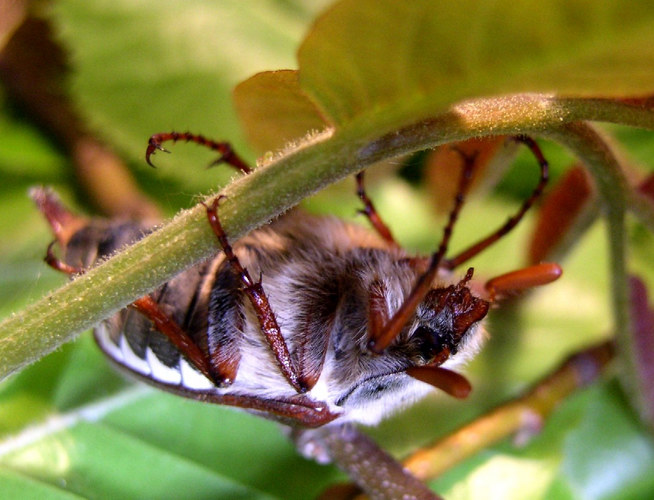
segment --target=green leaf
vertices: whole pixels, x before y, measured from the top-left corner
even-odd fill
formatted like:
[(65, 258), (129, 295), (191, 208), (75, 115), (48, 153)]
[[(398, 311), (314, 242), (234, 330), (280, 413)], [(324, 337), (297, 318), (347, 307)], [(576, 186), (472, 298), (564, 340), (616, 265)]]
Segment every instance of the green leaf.
[(625, 1), (599, 2), (560, 0), (547, 2), (499, 0), (491, 3), (466, 0), (395, 2), (391, 0), (345, 0), (336, 4), (318, 19), (298, 52), (301, 88), (314, 99), (329, 121), (342, 125), (354, 119), (370, 120), (372, 116), (384, 115), (389, 123), (433, 114), (451, 103), (473, 97), (522, 92), (543, 92), (569, 96), (626, 96), (650, 94), (654, 91), (654, 32), (650, 29), (654, 18), (654, 8), (650, 3)]
[(574, 433), (570, 433), (564, 444), (562, 470), (574, 491), (584, 498), (645, 498), (654, 488), (654, 478), (650, 475), (654, 467), (654, 446), (649, 442), (642, 439), (642, 431), (633, 414), (625, 412), (624, 407), (619, 404), (619, 389), (610, 385), (606, 390), (593, 399), (579, 416), (580, 424)]
[(315, 106), (300, 90), (297, 71), (279, 71), (259, 73), (239, 84), (234, 91), (234, 98), (236, 109), (242, 122), (251, 125), (246, 127), (246, 133), (251, 144), (261, 151), (276, 150), (313, 130), (318, 131), (322, 130), (326, 124)]
[(554, 95), (582, 97), (617, 97), (651, 95), (654, 91), (654, 36), (650, 27), (654, 19), (654, 8), (646, 2), (589, 2), (584, 0), (547, 2), (527, 1), (516, 4), (508, 0), (481, 3), (473, 0), (436, 2), (425, 0), (399, 3), (387, 0), (347, 0), (336, 3), (316, 21), (299, 49), (299, 89), (290, 88), (284, 81), (284, 94), (280, 101), (279, 76), (274, 73), (258, 74), (235, 94), (237, 110), (251, 140), (263, 151), (282, 146), (314, 129), (330, 125), (341, 127), (352, 121), (369, 129), (386, 130), (442, 112), (451, 104), (470, 98), (522, 92), (543, 92)]
[[(202, 0), (125, 2), (65, 0), (54, 4), (53, 8), (61, 40), (70, 48), (73, 67), (71, 86), (80, 110), (100, 136), (105, 138), (138, 168), (147, 171), (146, 181), (152, 182), (152, 172), (143, 160), (147, 140), (151, 134), (173, 130), (198, 132), (217, 139), (228, 139), (236, 149), (247, 156), (249, 148), (238, 125), (230, 96), (234, 85), (258, 71), (295, 66), (293, 53), (312, 13), (321, 5), (303, 6), (295, 2), (282, 3), (266, 0), (243, 2), (236, 0), (208, 2)], [(193, 194), (216, 182), (216, 173), (209, 177), (202, 169), (216, 156), (197, 148), (179, 148), (178, 154), (185, 154), (186, 168), (170, 168), (177, 163), (159, 154), (157, 178), (173, 182), (171, 189)], [(226, 182), (232, 172), (217, 174), (220, 182)]]
[[(308, 491), (316, 493), (337, 475), (333, 469), (322, 467), (302, 459), (274, 424), (232, 409), (192, 402), (138, 385), (125, 385), (110, 369), (88, 336), (23, 373), (1, 388), (0, 397), (4, 417), (21, 422), (23, 426), (3, 432), (0, 438), (0, 473), (26, 481), (36, 491), (57, 488), (85, 498), (178, 498), (186, 495), (197, 498), (304, 498)], [(9, 498), (17, 480), (0, 483), (0, 497)], [(296, 472), (283, 481), (278, 480), (278, 470), (287, 467)], [(45, 498), (59, 498), (52, 491)], [(43, 408), (38, 416), (33, 410), (38, 407)]]
[(0, 470), (0, 478), (2, 494), (7, 498), (37, 499), (58, 500), (70, 500), (81, 499), (82, 497), (65, 491), (44, 483), (33, 480), (18, 473), (6, 470)]

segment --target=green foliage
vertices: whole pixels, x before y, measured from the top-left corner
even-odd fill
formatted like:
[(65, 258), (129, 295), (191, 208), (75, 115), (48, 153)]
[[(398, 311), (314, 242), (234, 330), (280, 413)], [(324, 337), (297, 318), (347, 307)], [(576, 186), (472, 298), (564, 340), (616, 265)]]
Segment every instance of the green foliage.
[(627, 1), (594, 3), (584, 1), (514, 2), (507, 0), (480, 2), (474, 0), (433, 2), (426, 0), (407, 2), (352, 0), (340, 3), (318, 22), (301, 46), (298, 57), (301, 69), (301, 85), (319, 104), (329, 121), (342, 125), (361, 115), (385, 115), (387, 120), (399, 120), (403, 114), (429, 116), (451, 103), (470, 97), (527, 91), (555, 92), (560, 95), (593, 96), (601, 95), (618, 96), (638, 94), (651, 91), (652, 69), (648, 62), (653, 57), (651, 24), (654, 13), (649, 5)]
[[(326, 122), (339, 125), (323, 163), (349, 160), (348, 138), (365, 143), (382, 133), (442, 112), (460, 99), (523, 91), (544, 91), (576, 96), (635, 96), (654, 91), (653, 10), (646, 2), (389, 2), (344, 1), (321, 17), (299, 50), (300, 72), (283, 74), (289, 88), (267, 109), (265, 84), (280, 78), (264, 74), (241, 86), (237, 104), (255, 150), (273, 149)], [(130, 384), (114, 374), (86, 335), (0, 384), (0, 496), (8, 498), (309, 498), (340, 476), (334, 468), (322, 467), (300, 459), (275, 425), (231, 410), (188, 401)], [(158, 170), (143, 169), (142, 157), (147, 137), (154, 132), (187, 129), (233, 142), (240, 151), (247, 147), (229, 99), (232, 86), (259, 70), (295, 67), (293, 52), (314, 13), (291, 2), (183, 2), (67, 1), (56, 3), (52, 15), (61, 40), (72, 55), (71, 93), (88, 121), (130, 162), (146, 191), (155, 195), (168, 213), (190, 204), (193, 196), (231, 178), (231, 172), (207, 172), (200, 168), (212, 158), (207, 152), (179, 146), (172, 157), (157, 155)], [(608, 381), (571, 399), (526, 449), (502, 444), (459, 466), (433, 485), (448, 498), (477, 498), (492, 491), (505, 498), (629, 498), (651, 497), (654, 446), (637, 424), (616, 384)], [(372, 431), (385, 446), (400, 454), (475, 417), (546, 372), (567, 352), (605, 336), (610, 331), (608, 260), (603, 229), (595, 225), (565, 262), (565, 279), (535, 295), (518, 314), (498, 314), (491, 325), (494, 340), (470, 369), (476, 395), (468, 402), (430, 400)], [(39, 262), (51, 235), (25, 195), (30, 184), (50, 184), (80, 206), (68, 160), (6, 101), (0, 101), (0, 170), (4, 181), (0, 188), (0, 313), (4, 318), (65, 280)], [(425, 193), (387, 175), (371, 186), (371, 195), (402, 241), (425, 252), (432, 248), (440, 227), (430, 212)], [(462, 246), (502, 222), (516, 203), (499, 197), (471, 203), (457, 228), (455, 246)], [(529, 228), (525, 226), (473, 263), (480, 274), (487, 276), (518, 267)], [(310, 199), (312, 210), (352, 213), (356, 206), (350, 182)], [(639, 235), (628, 266), (654, 282), (651, 234), (634, 224), (632, 232)], [(620, 128), (619, 138), (650, 166), (654, 135)], [(531, 188), (533, 173), (522, 175), (522, 163), (504, 191), (511, 196)], [(553, 145), (552, 163), (566, 157)], [(433, 143), (451, 137), (447, 129)], [(295, 187), (295, 197), (308, 194)], [(305, 157), (321, 150), (308, 148)], [(290, 105), (294, 114), (281, 114)]]

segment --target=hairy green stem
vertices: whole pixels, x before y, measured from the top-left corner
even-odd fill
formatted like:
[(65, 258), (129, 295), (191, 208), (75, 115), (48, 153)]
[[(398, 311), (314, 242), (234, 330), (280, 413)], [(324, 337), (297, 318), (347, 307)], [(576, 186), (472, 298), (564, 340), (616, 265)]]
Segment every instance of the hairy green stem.
[[(581, 120), (602, 120), (654, 129), (654, 113), (648, 109), (613, 101), (581, 99), (561, 99), (535, 94), (522, 94), (512, 96), (471, 100), (457, 105), (442, 113), (416, 122), (407, 118), (405, 123), (389, 124), (371, 114), (368, 120), (358, 119), (336, 131), (325, 139), (309, 142), (281, 156), (270, 164), (231, 184), (221, 192), (229, 198), (221, 206), (221, 220), (232, 241), (287, 210), (311, 194), (382, 159), (476, 136), (523, 133), (552, 136), (565, 143), (562, 125)], [(217, 243), (206, 221), (204, 206), (200, 205), (181, 213), (160, 229), (130, 248), (0, 323), (0, 380), (41, 357), (172, 277), (194, 263), (217, 251)], [(623, 256), (623, 243), (615, 244), (614, 255)], [(624, 209), (624, 196), (620, 196), (616, 210), (621, 214)], [(616, 298), (617, 304), (624, 299), (621, 281)], [(622, 216), (616, 217), (616, 230), (622, 234)], [(597, 164), (597, 175), (601, 177), (604, 167)]]
[(628, 209), (632, 213), (654, 234), (654, 203), (651, 198), (631, 188), (627, 193), (626, 201)]
[(634, 339), (629, 312), (628, 278), (626, 264), (626, 232), (625, 219), (627, 204), (627, 194), (630, 190), (616, 155), (612, 150), (609, 142), (593, 125), (583, 122), (571, 122), (551, 131), (546, 135), (567, 147), (582, 160), (595, 180), (599, 192), (600, 210), (606, 221), (609, 245), (612, 306), (615, 335), (622, 382), (636, 408), (642, 408), (640, 380), (635, 362), (636, 357)]

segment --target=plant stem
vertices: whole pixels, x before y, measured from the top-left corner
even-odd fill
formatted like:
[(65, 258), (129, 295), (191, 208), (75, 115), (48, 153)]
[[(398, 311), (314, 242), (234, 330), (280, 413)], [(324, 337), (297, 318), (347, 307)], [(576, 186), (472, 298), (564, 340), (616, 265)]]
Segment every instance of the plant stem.
[(356, 482), (373, 500), (393, 500), (399, 498), (410, 500), (437, 500), (441, 498), (430, 490), (426, 485), (409, 473), (392, 457), (383, 450), (369, 437), (350, 425), (346, 424), (341, 426), (325, 426), (317, 429), (305, 430), (296, 435), (305, 447), (308, 443), (312, 448), (317, 449), (324, 453)]
[(537, 433), (550, 413), (567, 397), (575, 391), (590, 384), (599, 377), (612, 357), (614, 349), (609, 341), (578, 352), (570, 357), (548, 376), (534, 385), (528, 392), (518, 398), (502, 405), (428, 447), (418, 450), (402, 462), (406, 469), (423, 481), (435, 478), (466, 458), (510, 436), (526, 432), (528, 438)]
[[(222, 192), (228, 199), (221, 206), (221, 220), (231, 239), (235, 240), (250, 230), (263, 224), (297, 204), (305, 197), (380, 160), (476, 136), (504, 134), (527, 134), (548, 135), (566, 143), (562, 125), (576, 120), (599, 119), (654, 129), (654, 113), (649, 109), (618, 102), (581, 99), (558, 99), (536, 94), (523, 94), (506, 97), (478, 99), (456, 105), (439, 115), (408, 125), (385, 126), (361, 120), (345, 126), (323, 139), (303, 144), (253, 173), (230, 184)], [(0, 325), (0, 379), (34, 361), (171, 278), (184, 269), (217, 251), (218, 246), (206, 220), (204, 206), (198, 205), (181, 213), (160, 229), (131, 247), (4, 321)], [(623, 243), (618, 237), (613, 244), (616, 257), (623, 256)], [(623, 233), (622, 216), (614, 215), (617, 232)], [(624, 196), (616, 197), (618, 214), (624, 211)], [(615, 294), (617, 306), (626, 296), (618, 289)], [(597, 175), (602, 178), (604, 166), (600, 161), (595, 168)], [(617, 270), (615, 275), (623, 276), (623, 261)]]
[(627, 193), (626, 203), (631, 213), (632, 213), (654, 234), (654, 203), (651, 198), (635, 189), (631, 189)]
[(636, 363), (636, 349), (629, 311), (628, 279), (626, 265), (626, 234), (625, 217), (627, 194), (630, 190), (619, 163), (606, 138), (591, 124), (583, 122), (572, 122), (550, 131), (545, 135), (567, 147), (583, 162), (595, 180), (599, 194), (600, 210), (606, 220), (609, 244), (612, 306), (614, 329), (620, 366), (621, 381), (635, 408), (642, 410), (645, 405), (642, 399), (643, 389)]

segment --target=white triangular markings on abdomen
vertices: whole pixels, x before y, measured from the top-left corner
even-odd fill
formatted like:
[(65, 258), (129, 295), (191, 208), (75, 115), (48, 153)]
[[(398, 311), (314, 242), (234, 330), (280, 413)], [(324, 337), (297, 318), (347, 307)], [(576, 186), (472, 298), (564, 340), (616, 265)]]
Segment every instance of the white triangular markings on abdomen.
[(178, 385), (182, 382), (182, 375), (177, 367), (170, 367), (161, 362), (161, 361), (152, 350), (149, 346), (146, 350), (146, 360), (151, 370), (150, 377), (154, 380), (169, 384)]
[(206, 377), (200, 372), (190, 365), (187, 360), (180, 356), (179, 364), (181, 373), (182, 385), (191, 390), (203, 390), (215, 388), (215, 384)]
[(104, 323), (100, 323), (96, 328), (94, 332), (96, 341), (104, 352), (112, 359), (122, 364), (124, 360), (123, 354), (119, 346), (112, 341), (109, 335), (109, 330)]
[(124, 335), (120, 337), (120, 347), (123, 357), (122, 363), (127, 367), (135, 371), (144, 375), (150, 375), (151, 371), (150, 367), (147, 361), (141, 358), (134, 353)]

